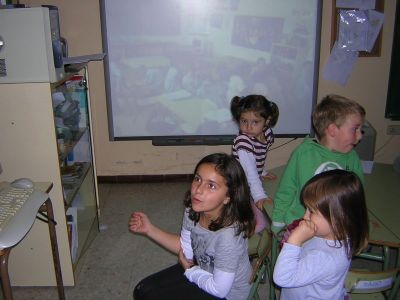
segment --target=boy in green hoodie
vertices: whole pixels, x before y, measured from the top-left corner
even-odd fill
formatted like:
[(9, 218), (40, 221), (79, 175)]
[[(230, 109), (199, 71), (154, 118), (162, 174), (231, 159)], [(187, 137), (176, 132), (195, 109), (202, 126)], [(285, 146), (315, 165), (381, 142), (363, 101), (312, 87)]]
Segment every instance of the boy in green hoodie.
[(312, 118), (314, 128), (316, 135), (316, 139), (306, 138), (292, 153), (280, 182), (277, 192), (274, 198), (274, 206), (272, 216), (272, 231), (275, 233), (279, 232), (285, 226), (290, 224), (295, 220), (303, 217), (306, 209), (300, 204), (299, 196), (302, 188), (307, 181), (316, 174), (333, 169), (341, 169), (355, 172), (360, 178), (363, 183), (364, 180), (361, 163), (357, 154), (353, 148), (355, 147), (362, 137), (361, 129), (365, 119), (365, 111), (363, 107), (354, 101), (338, 95), (327, 95), (316, 107), (313, 113)]

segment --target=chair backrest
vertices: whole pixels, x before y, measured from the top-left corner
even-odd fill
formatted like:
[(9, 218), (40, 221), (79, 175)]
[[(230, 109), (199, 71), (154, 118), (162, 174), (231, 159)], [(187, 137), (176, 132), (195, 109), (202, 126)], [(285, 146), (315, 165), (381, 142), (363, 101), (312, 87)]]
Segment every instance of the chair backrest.
[(399, 269), (391, 269), (389, 270), (379, 271), (375, 272), (359, 270), (350, 270), (346, 278), (345, 287), (348, 293), (352, 294), (363, 293), (376, 293), (385, 291), (391, 289), (396, 279)]
[[(272, 236), (270, 232), (266, 229), (264, 229), (259, 239), (257, 247), (257, 255), (256, 260), (253, 266), (252, 274), (249, 282), (253, 285), (249, 294), (248, 299), (259, 299), (258, 297), (257, 290), (260, 283), (264, 276), (268, 275), (269, 277), (271, 276), (270, 263), (268, 256), (270, 254), (272, 243)], [(271, 282), (270, 277), (267, 282)]]
[(271, 250), (272, 240), (272, 236), (270, 232), (266, 229), (265, 228), (262, 232), (260, 240), (257, 248), (258, 256), (261, 257), (269, 254), (270, 250)]

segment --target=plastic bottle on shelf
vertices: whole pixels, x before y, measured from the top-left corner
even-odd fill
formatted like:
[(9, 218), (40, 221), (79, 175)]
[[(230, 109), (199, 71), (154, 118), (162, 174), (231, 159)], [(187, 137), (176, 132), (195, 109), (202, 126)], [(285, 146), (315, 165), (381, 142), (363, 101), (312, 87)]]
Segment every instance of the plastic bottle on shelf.
[(57, 136), (57, 142), (59, 153), (62, 155), (64, 155), (66, 151), (65, 141), (65, 137), (64, 134), (60, 133), (58, 133)]

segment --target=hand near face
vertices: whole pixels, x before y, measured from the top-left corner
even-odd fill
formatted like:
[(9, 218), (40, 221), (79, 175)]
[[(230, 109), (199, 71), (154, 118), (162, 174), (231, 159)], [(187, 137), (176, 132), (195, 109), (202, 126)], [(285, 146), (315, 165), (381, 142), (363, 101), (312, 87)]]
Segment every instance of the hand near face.
[(147, 215), (141, 212), (133, 212), (129, 220), (129, 230), (133, 232), (133, 233), (137, 233), (147, 235), (152, 225)]
[(300, 246), (306, 241), (310, 239), (314, 236), (316, 235), (317, 229), (316, 225), (310, 220), (304, 219), (299, 223), (299, 224), (293, 231), (289, 237), (287, 241), (289, 243), (295, 245)]

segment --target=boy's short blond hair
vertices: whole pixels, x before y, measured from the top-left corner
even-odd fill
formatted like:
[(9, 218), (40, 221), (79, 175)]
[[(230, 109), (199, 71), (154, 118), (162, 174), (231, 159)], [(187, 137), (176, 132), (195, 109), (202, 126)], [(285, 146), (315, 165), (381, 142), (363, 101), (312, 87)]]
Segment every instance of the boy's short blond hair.
[(331, 94), (324, 97), (321, 102), (318, 103), (312, 115), (312, 119), (313, 125), (317, 138), (320, 139), (325, 136), (325, 131), (330, 124), (335, 124), (340, 127), (345, 121), (347, 116), (357, 114), (363, 118), (365, 118), (366, 113), (364, 108), (359, 104), (357, 102), (339, 95)]

